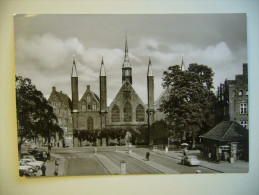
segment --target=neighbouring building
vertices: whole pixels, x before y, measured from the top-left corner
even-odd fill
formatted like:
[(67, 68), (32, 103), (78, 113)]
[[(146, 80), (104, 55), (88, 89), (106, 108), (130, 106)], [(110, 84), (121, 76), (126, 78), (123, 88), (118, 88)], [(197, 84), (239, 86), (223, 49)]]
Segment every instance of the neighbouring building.
[(218, 88), (217, 96), (218, 100), (215, 107), (215, 112), (216, 122), (218, 123), (225, 120), (226, 121), (234, 121), (238, 123), (247, 129), (249, 129), (249, 125), (248, 102), (248, 64), (244, 62), (243, 67), (243, 74), (241, 75), (236, 75), (235, 80), (227, 80), (227, 78), (223, 84), (221, 83), (219, 87)]
[[(156, 120), (160, 120), (165, 118), (164, 113), (158, 109), (163, 97), (160, 97), (155, 104), (154, 97), (154, 77), (152, 71), (151, 59), (149, 58), (147, 69), (147, 90), (148, 100), (147, 104), (144, 103), (134, 89), (132, 85), (133, 81), (132, 76), (133, 73), (128, 54), (127, 38), (126, 37), (125, 48), (125, 52), (124, 61), (122, 67), (122, 86), (109, 106), (107, 104), (107, 92), (110, 88), (107, 88), (106, 73), (103, 59), (102, 58), (99, 76), (99, 91), (100, 97), (92, 91), (89, 85), (86, 86), (86, 90), (83, 96), (79, 100), (78, 89), (78, 77), (75, 57), (73, 60), (71, 79), (72, 100), (66, 95), (61, 92), (57, 92), (55, 87), (53, 87), (51, 94), (48, 100), (49, 104), (53, 106), (55, 114), (57, 115), (60, 126), (64, 131), (64, 140), (58, 142), (70, 147), (75, 147), (79, 146), (79, 140), (72, 136), (75, 131), (81, 132), (85, 130), (100, 130), (104, 128), (129, 128), (135, 130), (139, 127), (145, 125), (151, 125)], [(102, 140), (97, 140), (97, 145), (105, 144)], [(83, 145), (88, 145), (86, 141)], [(127, 135), (131, 133), (128, 131)]]
[(212, 161), (219, 161), (223, 160), (233, 162), (236, 160), (243, 160), (248, 161), (249, 157), (248, 130), (238, 123), (233, 121), (223, 121), (210, 130), (206, 133), (200, 136), (203, 141), (203, 154), (207, 156), (209, 155)]

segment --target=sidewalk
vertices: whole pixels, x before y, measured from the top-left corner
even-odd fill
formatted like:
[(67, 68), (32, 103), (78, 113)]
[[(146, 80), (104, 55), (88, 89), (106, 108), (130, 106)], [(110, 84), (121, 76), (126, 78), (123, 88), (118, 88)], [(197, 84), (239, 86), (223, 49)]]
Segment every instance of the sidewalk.
[[(46, 169), (46, 176), (55, 176), (55, 160), (57, 160), (58, 166), (58, 176), (61, 176), (66, 175), (64, 173), (66, 162), (65, 164), (66, 160), (61, 156), (56, 154), (52, 154), (51, 152), (51, 156), (49, 161), (48, 159), (45, 163)], [(42, 176), (42, 172), (40, 169), (36, 174), (35, 176)]]
[[(248, 162), (240, 161), (235, 161), (234, 163), (230, 163), (226, 161), (222, 161), (218, 163), (212, 162), (207, 162), (209, 161), (199, 159), (201, 164), (200, 166), (216, 171), (220, 173), (247, 173), (249, 170), (249, 164)], [(168, 151), (166, 154), (165, 151), (157, 150), (152, 150), (152, 152), (163, 155), (173, 158), (177, 159), (180, 161), (183, 156), (182, 152), (178, 151)], [(189, 151), (188, 153), (189, 155), (194, 154), (192, 155), (198, 154), (198, 151)]]

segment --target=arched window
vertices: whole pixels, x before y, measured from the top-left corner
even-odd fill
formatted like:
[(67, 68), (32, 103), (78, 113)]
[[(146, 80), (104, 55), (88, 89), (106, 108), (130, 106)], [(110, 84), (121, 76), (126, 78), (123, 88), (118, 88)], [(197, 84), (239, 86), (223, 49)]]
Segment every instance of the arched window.
[(94, 126), (93, 122), (93, 118), (92, 117), (88, 117), (87, 122), (87, 130), (93, 130), (93, 126)]
[(89, 93), (87, 96), (87, 102), (91, 102), (91, 95)]
[(138, 105), (136, 111), (136, 121), (139, 122), (143, 122), (144, 120), (144, 118), (145, 114), (144, 109), (142, 105)]
[(132, 120), (132, 107), (130, 103), (128, 101), (124, 106), (123, 112), (124, 114), (124, 122), (131, 122)]
[(111, 121), (114, 122), (120, 122), (120, 111), (118, 106), (116, 105), (114, 105), (111, 112)]
[(85, 111), (86, 109), (86, 102), (84, 101), (82, 101), (82, 110)]

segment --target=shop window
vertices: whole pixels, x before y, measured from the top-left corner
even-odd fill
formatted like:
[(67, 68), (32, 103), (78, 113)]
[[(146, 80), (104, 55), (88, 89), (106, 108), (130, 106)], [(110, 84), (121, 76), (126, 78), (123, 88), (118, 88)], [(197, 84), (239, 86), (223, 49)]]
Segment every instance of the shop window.
[(120, 122), (120, 111), (118, 106), (116, 105), (114, 105), (111, 112), (111, 121), (114, 122)]

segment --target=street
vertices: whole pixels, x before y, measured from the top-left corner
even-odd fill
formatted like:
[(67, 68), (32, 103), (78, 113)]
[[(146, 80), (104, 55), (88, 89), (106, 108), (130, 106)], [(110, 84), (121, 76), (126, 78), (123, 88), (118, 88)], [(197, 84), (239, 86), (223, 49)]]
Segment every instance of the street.
[(126, 174), (153, 174), (190, 173), (195, 173), (198, 169), (203, 173), (218, 173), (217, 171), (209, 169), (204, 167), (198, 166), (189, 166), (181, 165), (179, 159), (172, 158), (167, 156), (150, 151), (150, 157), (149, 161), (146, 161), (145, 156), (147, 149), (141, 148), (133, 148), (131, 153), (128, 152), (128, 150), (123, 149), (116, 151), (114, 147), (110, 147), (98, 148), (96, 154), (94, 148), (88, 147), (90, 148), (76, 148), (54, 149), (51, 153), (58, 155), (63, 158), (65, 166), (64, 167), (64, 175), (70, 176), (83, 175), (107, 175), (114, 174), (112, 175), (120, 174), (121, 164), (121, 160), (125, 161), (126, 165)]

